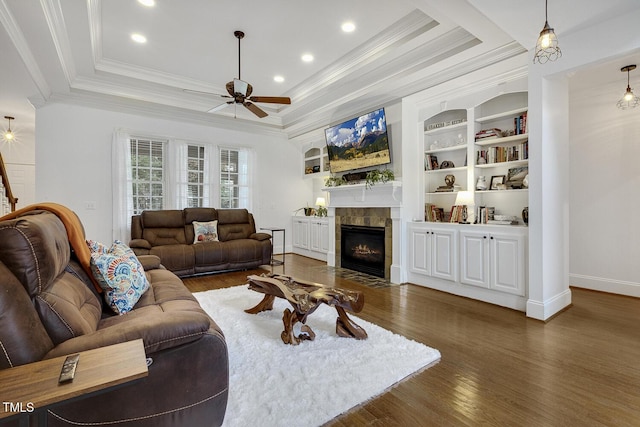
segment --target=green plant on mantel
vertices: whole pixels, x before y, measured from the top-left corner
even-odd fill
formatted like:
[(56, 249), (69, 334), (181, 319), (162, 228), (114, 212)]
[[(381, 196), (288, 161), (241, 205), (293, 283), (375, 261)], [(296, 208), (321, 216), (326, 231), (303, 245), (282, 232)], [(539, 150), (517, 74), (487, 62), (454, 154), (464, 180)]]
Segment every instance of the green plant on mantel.
[(337, 187), (347, 183), (346, 182), (346, 181), (342, 176), (332, 175), (325, 180), (325, 186), (328, 187)]
[(395, 176), (393, 171), (386, 168), (382, 170), (375, 169), (367, 172), (366, 179), (365, 177), (366, 188), (369, 189), (378, 182), (383, 183), (394, 180)]

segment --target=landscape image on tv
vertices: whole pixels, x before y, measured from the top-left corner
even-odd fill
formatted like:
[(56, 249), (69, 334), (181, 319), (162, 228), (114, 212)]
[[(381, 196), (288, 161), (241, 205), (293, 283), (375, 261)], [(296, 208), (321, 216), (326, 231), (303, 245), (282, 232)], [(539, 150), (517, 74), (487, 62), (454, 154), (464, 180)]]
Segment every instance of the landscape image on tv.
[(391, 161), (385, 114), (384, 108), (382, 108), (332, 127), (325, 130), (325, 134), (330, 167), (330, 171), (334, 173), (391, 163)]

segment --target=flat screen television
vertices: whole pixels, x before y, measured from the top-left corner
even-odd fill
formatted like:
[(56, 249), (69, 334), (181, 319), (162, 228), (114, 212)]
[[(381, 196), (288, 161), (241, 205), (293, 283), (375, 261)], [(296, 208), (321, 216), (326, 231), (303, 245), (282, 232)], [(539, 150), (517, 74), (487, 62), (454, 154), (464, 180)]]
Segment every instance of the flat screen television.
[(384, 108), (379, 109), (325, 129), (325, 136), (331, 173), (335, 173), (354, 170), (391, 163), (390, 146), (387, 130), (385, 112)]

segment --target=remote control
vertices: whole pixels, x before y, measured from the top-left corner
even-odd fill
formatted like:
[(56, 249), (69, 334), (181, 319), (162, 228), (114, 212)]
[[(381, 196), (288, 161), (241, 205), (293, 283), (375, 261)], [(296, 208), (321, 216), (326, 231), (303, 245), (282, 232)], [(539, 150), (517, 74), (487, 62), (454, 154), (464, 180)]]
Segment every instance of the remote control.
[(74, 378), (76, 369), (79, 359), (80, 354), (74, 354), (76, 355), (71, 355), (66, 358), (63, 364), (59, 379), (59, 383), (64, 383), (72, 381)]

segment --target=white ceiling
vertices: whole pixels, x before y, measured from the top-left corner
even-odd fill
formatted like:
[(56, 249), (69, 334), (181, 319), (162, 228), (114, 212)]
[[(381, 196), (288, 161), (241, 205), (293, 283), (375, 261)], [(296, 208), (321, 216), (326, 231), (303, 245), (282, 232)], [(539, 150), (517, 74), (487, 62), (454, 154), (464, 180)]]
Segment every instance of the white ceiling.
[[(253, 130), (284, 131), (291, 137), (322, 127), (354, 113), (398, 101), (402, 97), (520, 53), (533, 46), (544, 21), (544, 2), (527, 0), (328, 0), (320, 1), (298, 0), (156, 0), (156, 7), (146, 8), (133, 0), (0, 0), (0, 49), (4, 63), (0, 71), (0, 113), (17, 117), (12, 126), (28, 137), (33, 135), (35, 108), (50, 102), (72, 102), (120, 109), (133, 108), (157, 115), (169, 115), (202, 123)], [(255, 95), (292, 97), (292, 105), (259, 104), (270, 116), (260, 120), (242, 107), (229, 107), (214, 114), (206, 111), (225, 100), (220, 97), (184, 92), (188, 89), (225, 94), (224, 84), (238, 75), (238, 45), (233, 30), (242, 30), (247, 34), (242, 41), (242, 79), (252, 83)], [(589, 1), (589, 7), (577, 7), (575, 0), (557, 0), (550, 3), (549, 19), (561, 40), (563, 32), (587, 27), (600, 18), (607, 18), (639, 7), (637, 0)], [(142, 46), (129, 40), (132, 32), (143, 33), (149, 41)], [(339, 29), (345, 20), (354, 21), (357, 30), (348, 34)], [(302, 63), (300, 56), (308, 52), (315, 56), (313, 63)], [(282, 84), (272, 81), (276, 73), (286, 78)]]

